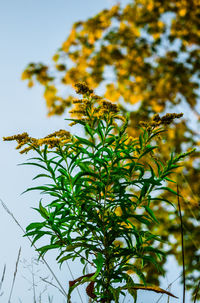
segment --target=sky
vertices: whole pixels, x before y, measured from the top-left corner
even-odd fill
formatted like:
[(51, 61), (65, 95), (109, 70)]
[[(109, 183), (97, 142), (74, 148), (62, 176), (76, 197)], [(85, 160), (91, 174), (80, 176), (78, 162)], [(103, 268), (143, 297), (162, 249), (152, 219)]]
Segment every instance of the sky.
[[(40, 198), (39, 193), (33, 192), (21, 195), (22, 192), (33, 185), (32, 179), (38, 171), (26, 166), (17, 165), (26, 161), (27, 156), (19, 154), (15, 149), (16, 142), (3, 142), (2, 137), (8, 136), (26, 131), (33, 137), (42, 137), (51, 132), (68, 127), (63, 117), (54, 117), (48, 118), (45, 103), (42, 97), (43, 89), (37, 85), (31, 89), (27, 88), (25, 82), (21, 81), (21, 74), (26, 65), (31, 62), (40, 62), (49, 63), (53, 55), (68, 35), (71, 27), (74, 22), (85, 19), (96, 14), (102, 9), (109, 7), (117, 1), (103, 0), (99, 1), (91, 0), (41, 0), (0, 0), (0, 88), (0, 169), (0, 197), (24, 228), (30, 223), (38, 219), (37, 213), (30, 207), (37, 207)], [(37, 265), (35, 260), (37, 255), (27, 238), (23, 238), (23, 233), (8, 213), (0, 206), (0, 237), (1, 241), (0, 260), (0, 280), (4, 264), (6, 264), (6, 274), (0, 294), (0, 303), (8, 302), (13, 277), (19, 248), (21, 247), (21, 254), (12, 295), (10, 303), (17, 303), (34, 302), (33, 277), (35, 281), (36, 303), (40, 302), (38, 298), (40, 292), (45, 291), (42, 295), (42, 303), (48, 303), (47, 293), (55, 297), (52, 303), (64, 303), (64, 298), (55, 287), (49, 285), (47, 290), (44, 290), (48, 284), (41, 281), (40, 275), (44, 279), (49, 275), (49, 281), (52, 281), (49, 273), (44, 264)], [(56, 263), (54, 253), (49, 253), (47, 259), (65, 289), (72, 278), (66, 265), (59, 269)], [(161, 287), (165, 288), (180, 275), (180, 270), (172, 257), (167, 264), (169, 271), (166, 277), (162, 279)], [(138, 303), (151, 302), (158, 302), (160, 295), (146, 293), (138, 291)], [(177, 279), (170, 289), (173, 293), (180, 297), (182, 291)], [(75, 278), (81, 275), (79, 269), (79, 264), (70, 262), (70, 267)], [(81, 302), (79, 297), (75, 291), (71, 302)], [(83, 303), (87, 302), (84, 290), (80, 289)], [(161, 303), (167, 302), (167, 296), (162, 296)], [(171, 303), (177, 302), (179, 300), (171, 299)], [(128, 297), (124, 303), (129, 302)]]

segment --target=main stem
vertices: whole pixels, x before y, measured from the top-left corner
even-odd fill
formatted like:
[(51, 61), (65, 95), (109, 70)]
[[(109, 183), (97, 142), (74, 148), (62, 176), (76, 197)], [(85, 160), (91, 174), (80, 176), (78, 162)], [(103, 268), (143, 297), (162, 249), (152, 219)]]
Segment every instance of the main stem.
[(106, 298), (104, 302), (106, 303), (110, 303), (111, 301), (110, 296), (110, 292), (109, 288), (110, 284), (110, 272), (109, 274), (110, 268), (110, 263), (109, 244), (109, 236), (107, 230), (106, 231), (107, 218), (105, 218), (106, 213), (106, 202), (108, 186), (106, 186), (105, 191), (104, 204), (103, 215), (102, 219), (103, 223), (104, 243), (104, 247), (105, 265), (105, 276), (104, 274), (105, 279), (103, 284), (104, 288), (104, 297)]
[[(103, 273), (102, 281), (103, 291), (103, 300), (100, 302), (105, 303), (111, 303), (109, 285), (110, 287), (110, 273), (109, 275), (110, 267), (110, 262), (109, 247), (109, 243), (108, 234), (106, 229), (107, 219), (105, 218), (106, 212), (106, 201), (108, 189), (108, 185), (109, 183), (107, 180), (107, 185), (105, 186), (105, 190), (103, 206), (103, 211), (101, 219), (102, 219), (103, 234), (104, 236), (103, 243), (104, 249), (105, 265), (105, 269)], [(103, 147), (104, 147), (105, 141), (108, 134), (108, 126), (109, 128), (108, 120), (105, 128), (104, 131)], [(101, 191), (99, 194), (99, 202), (101, 205)], [(101, 169), (100, 167), (99, 173), (100, 179), (101, 177)], [(100, 159), (102, 159), (103, 155), (101, 152)], [(110, 174), (109, 172), (108, 179), (109, 181), (109, 176)]]
[(106, 298), (106, 299), (105, 303), (110, 303), (111, 301), (110, 297), (109, 299), (110, 290), (109, 292), (110, 281), (110, 277), (109, 273), (110, 267), (110, 262), (109, 249), (107, 234), (106, 230), (104, 234), (104, 239), (105, 255), (105, 281), (104, 288), (105, 286), (104, 294)]

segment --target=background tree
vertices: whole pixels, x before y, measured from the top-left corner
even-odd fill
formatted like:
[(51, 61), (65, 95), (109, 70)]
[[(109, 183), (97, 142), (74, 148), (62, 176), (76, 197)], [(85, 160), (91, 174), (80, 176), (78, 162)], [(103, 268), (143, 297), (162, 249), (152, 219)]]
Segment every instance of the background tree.
[[(116, 5), (85, 21), (81, 21), (74, 24), (70, 34), (53, 58), (54, 64), (50, 67), (40, 63), (30, 63), (23, 73), (22, 79), (28, 79), (29, 87), (33, 86), (35, 80), (45, 87), (44, 94), (49, 115), (59, 115), (64, 113), (66, 107), (71, 106), (72, 96), (67, 93), (74, 84), (81, 81), (86, 82), (90, 87), (103, 90), (105, 97), (118, 102), (124, 112), (131, 111), (131, 122), (129, 126), (129, 134), (135, 136), (135, 130), (141, 120), (147, 121), (154, 113), (165, 113), (171, 111), (183, 111), (185, 115), (185, 120), (169, 129), (166, 144), (161, 147), (161, 154), (165, 160), (172, 146), (175, 146), (175, 152), (183, 152), (190, 147), (200, 144), (198, 128), (200, 117), (199, 109), (200, 63), (200, 4), (198, 0), (182, 0), (178, 1), (170, 0), (159, 1), (147, 0), (130, 1), (126, 6)], [(200, 259), (199, 240), (200, 228), (198, 224), (199, 216), (199, 203), (200, 185), (198, 181), (200, 174), (199, 151), (190, 156), (190, 160), (179, 170), (178, 181), (183, 198), (182, 203), (184, 227), (187, 287), (192, 288), (194, 293), (200, 277)], [(160, 228), (163, 239), (170, 241), (169, 253), (175, 255), (178, 262), (181, 263), (180, 242), (180, 224), (177, 214), (169, 212), (169, 218), (164, 211), (165, 205), (158, 203), (154, 209), (161, 224), (155, 228)], [(156, 283), (158, 279), (158, 274), (153, 275), (150, 266), (146, 275), (151, 282)]]

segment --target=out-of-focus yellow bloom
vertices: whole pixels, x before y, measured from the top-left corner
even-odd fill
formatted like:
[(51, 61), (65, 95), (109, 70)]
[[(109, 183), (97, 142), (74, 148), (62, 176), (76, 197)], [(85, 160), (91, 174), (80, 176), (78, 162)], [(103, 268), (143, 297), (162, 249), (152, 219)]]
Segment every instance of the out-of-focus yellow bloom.
[(118, 216), (122, 216), (122, 212), (121, 207), (117, 207), (115, 210), (115, 214)]
[(124, 246), (123, 242), (119, 240), (116, 240), (112, 243), (116, 246), (123, 247)]

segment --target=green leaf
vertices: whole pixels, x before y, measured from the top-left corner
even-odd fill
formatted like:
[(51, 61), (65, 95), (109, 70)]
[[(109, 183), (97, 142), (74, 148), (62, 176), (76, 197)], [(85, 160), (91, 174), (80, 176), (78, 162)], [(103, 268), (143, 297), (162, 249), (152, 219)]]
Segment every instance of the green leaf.
[(164, 256), (165, 256), (165, 253), (158, 249), (151, 246), (147, 246), (143, 248), (144, 252), (152, 252), (156, 254), (160, 254)]
[(166, 132), (166, 129), (160, 128), (155, 131), (153, 131), (153, 133), (149, 138), (147, 142), (151, 141), (153, 137), (158, 136), (158, 134), (165, 132)]
[(127, 289), (130, 294), (133, 298), (134, 299), (134, 303), (138, 302), (137, 301), (137, 291), (138, 290), (134, 289), (134, 285), (135, 285), (131, 277), (128, 277), (127, 279), (127, 283), (125, 287), (125, 289)]
[(139, 178), (140, 180), (143, 176), (145, 172), (143, 165), (141, 165), (137, 164), (136, 166), (135, 164), (134, 171), (138, 171), (139, 169), (140, 173)]
[(162, 272), (162, 269), (154, 257), (145, 255), (143, 255), (142, 258), (144, 262), (148, 264), (148, 263), (152, 263), (157, 269), (158, 271)]
[(97, 132), (101, 140), (102, 143), (104, 139), (104, 135), (102, 129), (101, 121), (98, 123)]
[(156, 200), (154, 201), (163, 201), (169, 204), (175, 208), (174, 204), (168, 200), (164, 198), (152, 198), (151, 196), (150, 200), (152, 201)]
[(151, 178), (154, 179), (155, 178), (155, 174), (153, 169), (151, 165), (148, 163), (147, 163), (150, 169), (151, 173)]
[(145, 224), (147, 225), (151, 224), (149, 223), (151, 222), (146, 219), (144, 218), (148, 218), (146, 216), (142, 215), (133, 215), (130, 217), (133, 217), (140, 222)]
[(23, 192), (21, 193), (23, 194), (30, 191), (35, 190), (40, 190), (44, 191), (44, 192), (49, 190), (49, 188), (45, 186), (39, 186), (35, 187), (29, 188)]
[(93, 281), (99, 274), (104, 264), (104, 259), (101, 253), (99, 252), (97, 255), (96, 259), (93, 259), (93, 262), (96, 264), (97, 268), (96, 272), (92, 278)]
[(146, 182), (145, 181), (141, 191), (140, 198), (140, 199), (145, 196), (149, 188), (150, 184)]
[(159, 223), (159, 222), (155, 216), (154, 212), (150, 209), (152, 208), (149, 208), (149, 206), (144, 206), (145, 209), (150, 216), (153, 220), (154, 222)]
[[(160, 187), (155, 189), (156, 190), (166, 190), (176, 195), (178, 195), (177, 192), (172, 189), (168, 187)], [(180, 193), (179, 196), (181, 197)]]
[(30, 165), (39, 167), (47, 171), (49, 170), (44, 166), (38, 163), (30, 162), (26, 162), (28, 163), (22, 163), (18, 165)]
[(115, 137), (113, 136), (108, 138), (105, 140), (105, 146), (109, 146), (110, 145), (115, 141)]
[(65, 119), (63, 120), (75, 122), (78, 124), (82, 124), (81, 125), (85, 126), (86, 122), (82, 121), (78, 119), (66, 119), (68, 118)]
[(151, 146), (147, 148), (146, 147), (143, 153), (139, 156), (139, 160), (141, 158), (148, 153), (149, 153), (153, 150), (159, 146)]
[(31, 244), (32, 247), (36, 241), (45, 235), (49, 234), (52, 235), (50, 232), (42, 231), (37, 231), (37, 234), (34, 238)]
[(112, 292), (113, 296), (113, 297), (115, 301), (115, 303), (119, 303), (119, 296), (121, 291), (120, 287), (116, 288), (114, 288), (111, 286), (110, 285), (109, 290)]
[(46, 162), (47, 160), (47, 151), (48, 145), (46, 145), (44, 146), (43, 155)]
[(29, 224), (26, 228), (26, 232), (28, 232), (30, 230), (34, 229), (38, 229), (42, 228), (45, 224), (45, 222), (37, 222)]
[(72, 258), (73, 258), (74, 254), (75, 253), (72, 253), (68, 254), (69, 255), (63, 257), (59, 259), (58, 263), (62, 264), (63, 262), (68, 260)]
[(45, 219), (49, 219), (49, 214), (47, 210), (42, 206), (41, 200), (40, 199), (39, 207), (39, 211), (43, 218), (44, 217)]
[(141, 134), (140, 133), (139, 138), (140, 147), (142, 150), (143, 146), (143, 139)]
[(82, 144), (92, 147), (96, 148), (94, 147), (96, 147), (94, 143), (84, 138), (83, 138), (76, 136), (75, 136), (78, 140), (79, 143)]
[(36, 176), (31, 180), (35, 180), (42, 177), (50, 178), (52, 177), (46, 174), (40, 174)]
[(86, 133), (88, 133), (93, 139), (93, 129), (90, 128), (92, 127), (88, 126), (90, 125), (86, 123), (85, 126)]
[(89, 170), (88, 166), (92, 163), (89, 161), (83, 161), (85, 162), (81, 162), (77, 163), (78, 165), (82, 170), (83, 171), (88, 171)]
[(77, 185), (77, 183), (82, 176), (90, 176), (94, 177), (98, 179), (100, 179), (99, 175), (95, 173), (89, 172), (79, 172), (73, 179), (73, 187), (76, 183)]
[(52, 244), (50, 245), (46, 245), (41, 247), (36, 250), (39, 252), (40, 252), (40, 256), (38, 257), (40, 257), (46, 253), (48, 251), (53, 249), (60, 248), (60, 245), (56, 244)]
[(57, 170), (68, 179), (69, 179), (69, 175), (66, 169), (60, 168)]

